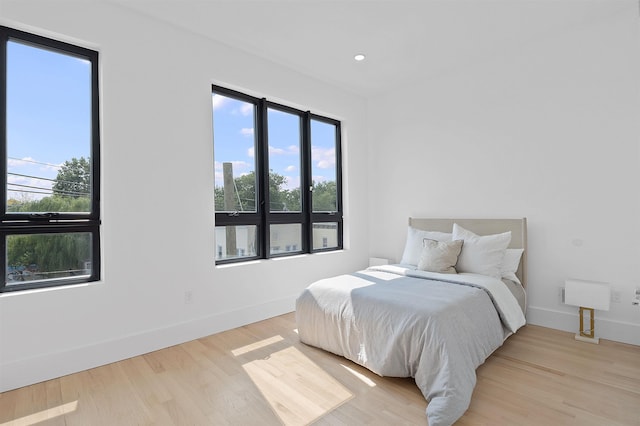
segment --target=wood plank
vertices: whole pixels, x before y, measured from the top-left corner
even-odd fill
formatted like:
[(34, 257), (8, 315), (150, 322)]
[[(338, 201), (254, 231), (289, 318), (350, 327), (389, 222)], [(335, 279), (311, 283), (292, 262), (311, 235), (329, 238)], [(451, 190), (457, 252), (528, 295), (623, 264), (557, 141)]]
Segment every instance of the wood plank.
[[(227, 425), (282, 425), (427, 424), (425, 412), (427, 404), (412, 378), (383, 378), (343, 358), (300, 343), (296, 333), (295, 314), (291, 313), (119, 362), (0, 394), (0, 426), (47, 425)], [(528, 325), (506, 341), (477, 371), (478, 381), (469, 409), (456, 425), (589, 425), (640, 426), (640, 347), (602, 340), (600, 345), (574, 341), (574, 334)]]

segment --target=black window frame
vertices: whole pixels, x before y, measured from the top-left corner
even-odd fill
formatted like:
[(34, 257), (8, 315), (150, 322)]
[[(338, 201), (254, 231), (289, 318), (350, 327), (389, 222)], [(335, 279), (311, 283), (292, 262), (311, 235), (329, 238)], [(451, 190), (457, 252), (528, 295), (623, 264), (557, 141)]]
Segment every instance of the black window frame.
[[(254, 260), (293, 256), (303, 254), (343, 250), (343, 244), (342, 158), (341, 149), (341, 121), (270, 101), (265, 98), (258, 98), (241, 92), (212, 84), (212, 96), (216, 94), (253, 104), (255, 108), (254, 124), (255, 128), (256, 212), (215, 212), (215, 226), (256, 226), (256, 255), (237, 258), (218, 259), (215, 252), (214, 256), (216, 265), (245, 262)], [(271, 212), (269, 207), (269, 168), (268, 109), (276, 110), (300, 116), (301, 143), (301, 167), (300, 186), (302, 208), (300, 212)], [(312, 208), (312, 155), (311, 126), (312, 119), (335, 126), (336, 186), (336, 210), (329, 212), (314, 212)], [(274, 254), (270, 253), (270, 225), (300, 224), (302, 228), (301, 243), (299, 250)], [(313, 249), (313, 223), (337, 223), (337, 246)]]
[[(0, 212), (0, 270), (4, 271), (4, 276), (0, 281), (0, 293), (61, 286), (92, 282), (100, 280), (101, 263), (100, 240), (100, 128), (99, 105), (99, 55), (97, 51), (50, 38), (0, 25), (0, 107), (2, 107), (0, 114), (0, 185), (3, 195), (0, 199), (4, 204)], [(91, 63), (91, 153), (90, 157), (91, 175), (91, 211), (87, 213), (56, 212), (32, 213), (6, 212), (8, 189), (7, 168), (7, 44), (11, 40), (46, 50), (87, 60)], [(7, 235), (62, 234), (67, 233), (87, 233), (91, 235), (91, 273), (87, 276), (43, 280), (7, 285), (7, 266), (6, 245)]]

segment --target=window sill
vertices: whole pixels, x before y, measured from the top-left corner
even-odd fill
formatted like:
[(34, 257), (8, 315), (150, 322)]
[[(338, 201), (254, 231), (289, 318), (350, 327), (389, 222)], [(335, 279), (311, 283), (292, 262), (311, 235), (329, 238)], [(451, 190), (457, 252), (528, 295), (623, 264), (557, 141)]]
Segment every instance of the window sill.
[(331, 250), (319, 252), (311, 253), (304, 253), (288, 256), (284, 256), (276, 257), (268, 259), (262, 259), (246, 261), (242, 261), (217, 265), (215, 265), (215, 269), (223, 269), (236, 267), (240, 267), (248, 265), (254, 265), (272, 261), (276, 262), (280, 262), (289, 260), (293, 260), (305, 258), (312, 256), (323, 256), (340, 254), (345, 252), (344, 248), (340, 250)]
[(8, 291), (0, 293), (0, 299), (25, 295), (28, 295), (46, 292), (67, 290), (79, 288), (93, 286), (97, 284), (102, 284), (102, 281), (91, 281), (93, 282), (77, 283), (75, 284), (61, 285), (46, 287), (12, 291)]

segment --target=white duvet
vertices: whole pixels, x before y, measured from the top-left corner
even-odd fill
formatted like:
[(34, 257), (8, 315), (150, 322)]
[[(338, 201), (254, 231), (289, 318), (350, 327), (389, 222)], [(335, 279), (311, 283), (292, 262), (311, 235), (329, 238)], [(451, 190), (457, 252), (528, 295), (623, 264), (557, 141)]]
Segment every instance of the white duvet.
[(296, 317), (301, 341), (345, 357), (382, 376), (413, 377), (428, 402), (426, 411), (430, 426), (451, 425), (467, 410), (476, 381), (475, 369), (496, 349), (502, 344), (505, 335), (514, 332), (525, 323), (524, 316), (515, 298), (500, 280), (476, 274), (439, 274), (420, 271), (400, 265), (386, 265), (315, 282), (302, 292), (296, 303)]

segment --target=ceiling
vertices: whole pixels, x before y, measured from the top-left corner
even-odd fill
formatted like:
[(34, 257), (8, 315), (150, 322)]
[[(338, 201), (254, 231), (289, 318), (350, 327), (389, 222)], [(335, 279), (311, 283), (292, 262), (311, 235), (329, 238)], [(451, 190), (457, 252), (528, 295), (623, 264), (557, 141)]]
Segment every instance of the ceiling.
[[(622, 8), (628, 9), (632, 0), (614, 2), (607, 0), (284, 0), (111, 0), (121, 6), (278, 63), (363, 97), (370, 97), (391, 89), (398, 84), (423, 78), (430, 78), (462, 68), (473, 62), (486, 60), (496, 56), (516, 53), (530, 43), (604, 19)], [(365, 61), (356, 62), (353, 58), (356, 53), (365, 53)]]

